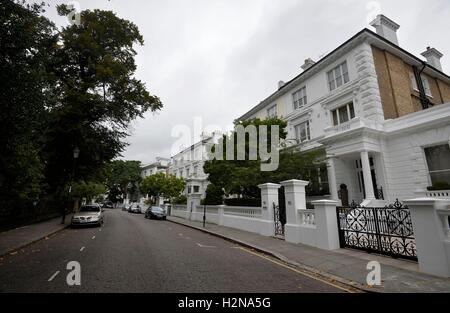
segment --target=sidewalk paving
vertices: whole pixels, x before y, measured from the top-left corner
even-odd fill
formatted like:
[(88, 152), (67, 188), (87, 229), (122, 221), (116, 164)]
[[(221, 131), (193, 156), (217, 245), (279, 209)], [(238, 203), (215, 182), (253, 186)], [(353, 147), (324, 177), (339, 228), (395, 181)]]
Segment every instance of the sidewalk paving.
[[(262, 236), (257, 234), (208, 223), (204, 229), (201, 222), (188, 221), (182, 218), (168, 216), (167, 220), (180, 224), (229, 240), (275, 257), (287, 263), (304, 269), (332, 280), (368, 291), (375, 292), (404, 293), (446, 293), (450, 292), (450, 280), (420, 273), (416, 262), (406, 261), (367, 253), (349, 249), (342, 249), (334, 251), (328, 251), (300, 244), (292, 244), (276, 238)], [(366, 277), (369, 272), (366, 268), (369, 261), (378, 261), (381, 265), (382, 286), (370, 287), (366, 285)]]
[(72, 214), (67, 215), (65, 221), (65, 225), (61, 224), (61, 217), (54, 218), (46, 221), (21, 227), (3, 232), (0, 233), (0, 257), (13, 252), (35, 242), (45, 238), (69, 226), (71, 220)]

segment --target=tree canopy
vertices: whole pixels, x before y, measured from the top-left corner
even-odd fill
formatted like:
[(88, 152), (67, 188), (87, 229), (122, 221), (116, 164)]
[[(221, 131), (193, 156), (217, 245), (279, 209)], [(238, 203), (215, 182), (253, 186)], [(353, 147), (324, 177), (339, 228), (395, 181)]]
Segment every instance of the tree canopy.
[(140, 188), (141, 193), (145, 194), (151, 197), (163, 197), (169, 199), (179, 197), (183, 190), (184, 190), (185, 184), (184, 180), (173, 175), (167, 175), (163, 173), (158, 173), (146, 177), (141, 181)]
[[(245, 140), (245, 160), (225, 160), (211, 159), (205, 162), (204, 167), (205, 173), (209, 175), (210, 184), (207, 189), (206, 203), (217, 204), (221, 197), (229, 195), (238, 195), (244, 198), (260, 198), (260, 193), (259, 184), (268, 183), (278, 183), (285, 180), (294, 179), (299, 179), (311, 181), (317, 181), (317, 168), (322, 167), (320, 158), (324, 153), (321, 151), (305, 152), (301, 153), (292, 149), (283, 149), (281, 144), (287, 135), (286, 129), (287, 125), (285, 121), (277, 118), (267, 119), (268, 120), (255, 119), (237, 123), (235, 124), (245, 126), (252, 125), (258, 126), (263, 125), (269, 126), (276, 125), (280, 128), (279, 133), (280, 145), (276, 148), (280, 149), (279, 154), (279, 163), (277, 169), (273, 171), (262, 171), (260, 166), (262, 161), (258, 154), (258, 158), (254, 160), (249, 159), (249, 148), (252, 144), (249, 140), (249, 135)], [(224, 136), (222, 142), (224, 156), (226, 153), (227, 145), (232, 139), (234, 142), (234, 151), (236, 154), (236, 134), (234, 133), (230, 136)], [(271, 136), (269, 131), (267, 140), (269, 146)], [(258, 137), (261, 136), (257, 127)], [(314, 186), (320, 189), (322, 186)], [(309, 187), (311, 192), (313, 191), (312, 187)], [(258, 146), (258, 151), (262, 148)], [(326, 175), (326, 165), (324, 169)]]
[[(140, 161), (135, 161), (115, 160), (106, 166), (105, 173), (105, 184), (107, 187), (109, 195), (109, 199), (114, 202), (115, 202), (124, 197), (127, 192), (134, 193), (141, 180), (140, 169)], [(131, 188), (128, 188), (129, 184)]]
[[(150, 93), (144, 83), (135, 77), (135, 46), (144, 44), (144, 40), (136, 25), (130, 21), (121, 18), (111, 11), (95, 10), (82, 10), (80, 23), (58, 28), (43, 15), (45, 4), (30, 4), (23, 0), (5, 0), (0, 7), (0, 102), (2, 110), (0, 117), (0, 200), (8, 199), (11, 203), (1, 207), (12, 207), (16, 201), (32, 202), (36, 199), (48, 197), (66, 198), (67, 185), (72, 181), (99, 183), (104, 181), (106, 169), (111, 161), (119, 157), (127, 145), (126, 138), (130, 133), (130, 123), (137, 118), (142, 118), (146, 112), (161, 110), (162, 104), (158, 97)], [(60, 4), (58, 11), (62, 16), (68, 13), (68, 7)], [(73, 152), (76, 147), (81, 151), (75, 163)], [(124, 184), (117, 183), (123, 189)]]

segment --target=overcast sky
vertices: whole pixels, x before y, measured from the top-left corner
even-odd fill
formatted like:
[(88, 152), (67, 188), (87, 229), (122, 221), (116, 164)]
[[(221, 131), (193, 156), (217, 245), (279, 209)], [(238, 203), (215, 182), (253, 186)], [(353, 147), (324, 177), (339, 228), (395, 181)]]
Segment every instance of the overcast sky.
[[(133, 123), (132, 134), (128, 139), (130, 145), (124, 153), (124, 158), (138, 160), (144, 163), (152, 162), (156, 156), (169, 157), (178, 138), (171, 136), (174, 126), (182, 124), (193, 127), (195, 117), (201, 117), (203, 126), (216, 125), (222, 129), (230, 125), (233, 121), (276, 90), (278, 80), (288, 81), (301, 72), (300, 67), (308, 56), (316, 60), (332, 50), (368, 25), (367, 19), (381, 7), (381, 12), (401, 25), (398, 34), (400, 46), (418, 56), (430, 45), (445, 53), (442, 61), (444, 72), (450, 73), (450, 2), (446, 0), (403, 0), (399, 1), (329, 0), (168, 0), (79, 0), (81, 9), (105, 9), (114, 11), (119, 17), (135, 22), (144, 38), (146, 44), (138, 49), (136, 76), (146, 83), (148, 90), (161, 98), (164, 108), (157, 114), (148, 113), (144, 118)], [(49, 5), (47, 15), (59, 25), (63, 25), (66, 21), (56, 15), (55, 4), (69, 1), (46, 0)]]

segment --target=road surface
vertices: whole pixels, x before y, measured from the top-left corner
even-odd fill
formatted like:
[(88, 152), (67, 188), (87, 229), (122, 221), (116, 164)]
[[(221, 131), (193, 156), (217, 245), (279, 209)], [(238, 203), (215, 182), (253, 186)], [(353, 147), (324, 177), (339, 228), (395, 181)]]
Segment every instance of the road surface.
[[(167, 221), (157, 221), (145, 219), (143, 215), (136, 215), (117, 210), (106, 210), (105, 215), (105, 225), (100, 228), (66, 229), (52, 236), (0, 259), (0, 292), (125, 292), (129, 293), (150, 292), (190, 292), (201, 293), (205, 292), (260, 293), (285, 292), (344, 292), (339, 287), (325, 281), (312, 278), (287, 266), (280, 262), (227, 241), (184, 226)], [(79, 262), (81, 269), (81, 285), (68, 286), (66, 279), (70, 271), (66, 267), (70, 261)]]

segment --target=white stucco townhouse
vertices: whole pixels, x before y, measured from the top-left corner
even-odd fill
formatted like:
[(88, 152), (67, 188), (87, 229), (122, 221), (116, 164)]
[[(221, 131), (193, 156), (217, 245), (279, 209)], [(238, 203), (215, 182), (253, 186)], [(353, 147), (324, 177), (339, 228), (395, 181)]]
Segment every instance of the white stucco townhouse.
[(201, 140), (171, 157), (171, 161), (169, 167), (169, 173), (176, 176), (176, 177), (185, 179), (186, 183), (186, 187), (184, 193), (186, 196), (194, 194), (198, 195), (202, 198), (205, 197), (205, 192), (208, 185), (208, 176), (204, 173), (203, 166), (206, 160), (208, 148), (209, 145), (217, 143), (222, 136), (222, 132), (214, 132), (210, 134), (204, 133), (203, 132)]
[[(372, 206), (385, 205), (398, 199), (402, 200), (428, 194), (427, 186), (450, 184), (450, 77), (442, 72), (440, 59), (443, 55), (434, 48), (429, 48), (422, 54), (426, 61), (400, 48), (397, 37), (398, 24), (381, 14), (371, 24), (376, 31), (364, 29), (317, 62), (307, 59), (302, 67), (303, 72), (288, 82), (280, 82), (277, 91), (242, 115), (238, 120), (276, 116), (283, 118), (288, 122), (288, 138), (301, 152), (319, 148), (326, 152), (328, 182), (332, 198), (344, 202), (354, 201)], [(449, 191), (434, 192), (438, 196), (450, 196)]]

